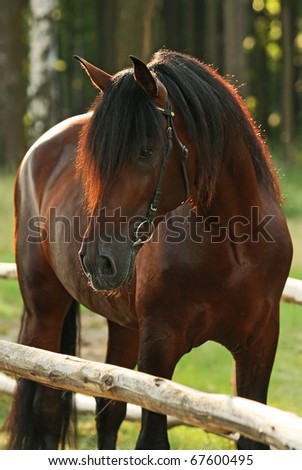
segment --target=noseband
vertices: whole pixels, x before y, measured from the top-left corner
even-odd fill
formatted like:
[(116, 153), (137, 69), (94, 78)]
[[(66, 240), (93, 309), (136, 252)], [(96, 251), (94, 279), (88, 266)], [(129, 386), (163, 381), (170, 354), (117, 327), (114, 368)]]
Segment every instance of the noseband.
[[(173, 146), (173, 137), (174, 137), (181, 150), (182, 154), (181, 162), (185, 188), (185, 198), (181, 204), (184, 204), (189, 197), (190, 194), (189, 183), (186, 164), (189, 152), (186, 146), (183, 145), (176, 132), (173, 121), (175, 114), (172, 110), (172, 106), (168, 97), (166, 109), (157, 107), (156, 109), (160, 111), (167, 119), (167, 144), (155, 192), (145, 218), (135, 229), (133, 247), (135, 247), (147, 243), (153, 236), (155, 230), (155, 226), (153, 222), (155, 216), (158, 208), (162, 190), (162, 186), (165, 172)], [(149, 230), (148, 231), (149, 235), (140, 235), (140, 231), (146, 224)]]

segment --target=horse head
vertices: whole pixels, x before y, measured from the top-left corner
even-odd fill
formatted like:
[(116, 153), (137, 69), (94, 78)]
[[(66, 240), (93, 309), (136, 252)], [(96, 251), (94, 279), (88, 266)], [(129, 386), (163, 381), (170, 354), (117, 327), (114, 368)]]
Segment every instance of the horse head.
[[(97, 290), (112, 290), (129, 283), (133, 276), (136, 255), (140, 248), (153, 237), (156, 227), (163, 216), (185, 202), (190, 197), (190, 187), (194, 178), (193, 173), (193, 159), (189, 159), (189, 139), (184, 128), (181, 124), (181, 118), (171, 101), (166, 87), (142, 61), (130, 55), (135, 70), (128, 70), (112, 76), (94, 66), (85, 60), (77, 57), (89, 76), (92, 82), (101, 92), (96, 102), (88, 129), (84, 129), (78, 157), (80, 164), (80, 174), (89, 203), (91, 218), (79, 254), (83, 270), (89, 279), (92, 287)], [(87, 172), (87, 167), (94, 169), (91, 173)]]

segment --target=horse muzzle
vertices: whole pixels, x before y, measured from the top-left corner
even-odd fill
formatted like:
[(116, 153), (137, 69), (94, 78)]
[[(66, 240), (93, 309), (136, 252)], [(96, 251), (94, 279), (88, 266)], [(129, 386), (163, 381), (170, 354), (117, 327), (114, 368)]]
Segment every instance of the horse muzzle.
[(108, 252), (93, 256), (87, 252), (83, 244), (79, 253), (80, 263), (83, 271), (87, 278), (92, 289), (96, 291), (111, 291), (129, 283), (133, 277), (135, 260), (135, 252), (133, 249), (127, 250), (127, 253), (119, 254), (115, 255)]

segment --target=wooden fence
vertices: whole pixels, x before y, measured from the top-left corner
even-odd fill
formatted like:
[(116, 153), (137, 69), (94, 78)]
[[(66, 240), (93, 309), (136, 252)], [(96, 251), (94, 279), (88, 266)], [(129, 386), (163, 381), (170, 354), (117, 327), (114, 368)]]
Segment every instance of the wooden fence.
[(201, 427), (210, 432), (239, 432), (248, 437), (272, 446), (277, 449), (302, 449), (302, 418), (290, 413), (286, 412), (242, 398), (225, 395), (203, 393), (165, 379), (111, 365), (89, 361), (76, 357), (51, 352), (5, 341), (0, 341), (0, 370), (56, 388), (84, 393), (93, 396), (105, 397), (132, 403), (156, 412), (174, 416), (184, 423)]
[[(217, 433), (240, 433), (250, 438), (267, 444), (277, 449), (302, 449), (302, 418), (290, 413), (238, 397), (200, 392), (168, 380), (115, 366), (85, 360), (77, 357), (59, 354), (5, 341), (0, 341), (0, 370), (56, 388), (96, 397), (100, 396), (123, 401), (157, 412), (173, 416), (177, 422), (201, 427), (207, 431)], [(283, 294), (282, 300), (302, 305), (302, 281), (289, 278), (286, 284)], [(0, 263), (0, 278), (11, 279), (17, 279), (16, 266), (12, 263)]]

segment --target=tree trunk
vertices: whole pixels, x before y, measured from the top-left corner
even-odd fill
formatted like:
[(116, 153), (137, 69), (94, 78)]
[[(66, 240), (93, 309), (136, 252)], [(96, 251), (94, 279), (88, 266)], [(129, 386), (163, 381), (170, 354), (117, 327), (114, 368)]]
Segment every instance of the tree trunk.
[(128, 67), (130, 64), (128, 55), (135, 55), (145, 61), (148, 61), (153, 52), (153, 45), (152, 41), (154, 26), (154, 18), (160, 5), (160, 0), (151, 0), (147, 1), (135, 0), (116, 0), (116, 12), (114, 30), (115, 28), (115, 36), (114, 40), (115, 44), (113, 51), (115, 58), (116, 71), (123, 67)]
[(28, 116), (32, 124), (29, 130), (29, 140), (33, 141), (59, 120), (57, 113), (59, 96), (59, 86), (56, 65), (58, 57), (58, 50), (56, 22), (54, 18), (54, 13), (57, 6), (57, 0), (30, 0), (29, 61), (29, 74), (28, 97), (29, 101), (28, 112)]
[(99, 62), (99, 66), (109, 73), (112, 74), (116, 72), (116, 60), (114, 51), (115, 41), (115, 21), (117, 4), (117, 0), (100, 0), (97, 4), (96, 34), (97, 34), (97, 62)]
[(241, 0), (224, 0), (223, 4), (224, 26), (224, 62), (223, 73), (234, 76), (234, 81), (240, 84), (246, 81), (245, 69), (246, 71), (245, 57), (242, 45), (245, 33), (245, 16), (246, 4)]
[(221, 4), (219, 0), (206, 0), (203, 2), (196, 1), (196, 19), (198, 26), (196, 32), (197, 45), (195, 49), (199, 48), (203, 53), (201, 58), (207, 63), (211, 64), (216, 68), (221, 68), (222, 64), (221, 49), (222, 49), (221, 26)]
[(23, 48), (22, 35), (22, 12), (23, 4), (22, 0), (1, 0), (0, 31), (0, 61), (1, 69), (0, 92), (0, 164), (12, 169), (15, 169), (24, 153), (25, 147), (25, 143), (23, 127), (24, 103), (24, 91), (22, 71)]
[(281, 89), (282, 101), (282, 123), (281, 140), (283, 148), (283, 153), (285, 160), (289, 162), (293, 160), (292, 152), (294, 128), (294, 104), (293, 99), (294, 77), (293, 48), (293, 29), (294, 31), (292, 4), (286, 0), (282, 0), (282, 38), (283, 52), (282, 75)]

